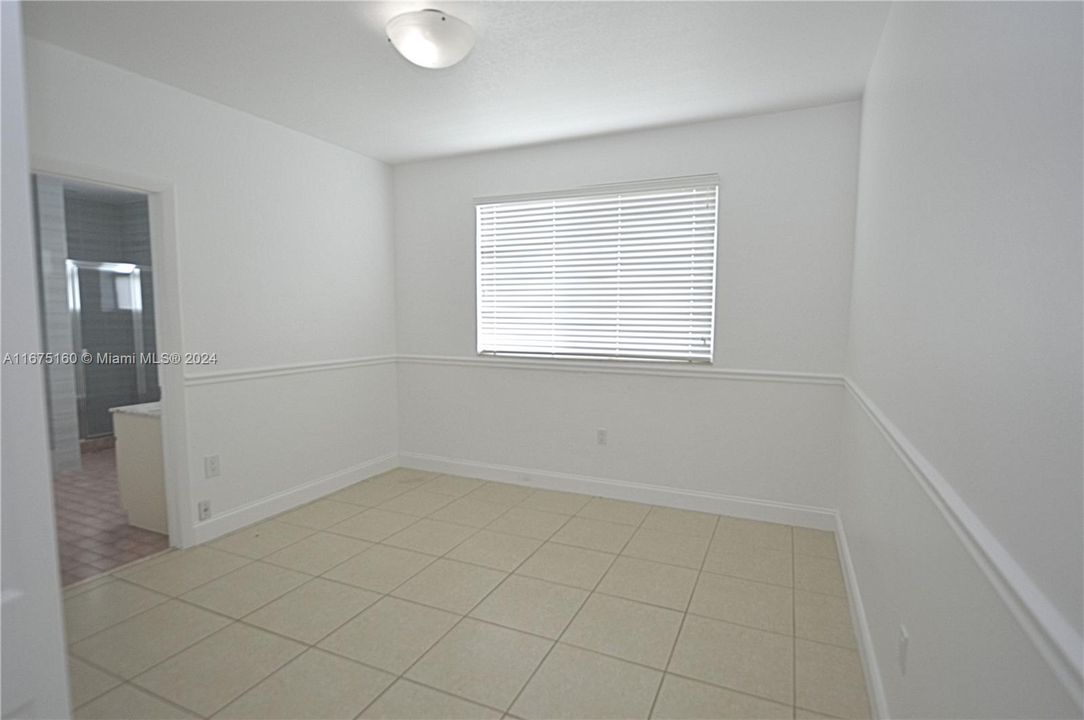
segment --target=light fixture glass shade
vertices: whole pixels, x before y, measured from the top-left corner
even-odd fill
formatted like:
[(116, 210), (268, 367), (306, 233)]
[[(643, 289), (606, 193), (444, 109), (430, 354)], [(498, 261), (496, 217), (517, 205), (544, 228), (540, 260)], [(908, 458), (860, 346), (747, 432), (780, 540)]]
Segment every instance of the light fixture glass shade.
[(471, 50), (475, 41), (473, 29), (465, 22), (438, 10), (427, 9), (402, 14), (391, 19), (386, 26), (386, 33), (389, 40), (399, 53), (412, 63), (427, 68), (436, 69), (449, 67), (461, 61)]

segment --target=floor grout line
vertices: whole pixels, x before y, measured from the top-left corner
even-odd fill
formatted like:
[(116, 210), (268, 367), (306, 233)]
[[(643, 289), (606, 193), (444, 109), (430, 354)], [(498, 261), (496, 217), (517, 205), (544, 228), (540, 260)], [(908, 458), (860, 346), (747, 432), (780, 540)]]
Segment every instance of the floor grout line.
[[(796, 574), (795, 543), (793, 529), (791, 532), (791, 554), (792, 558), (791, 569), (791, 578), (792, 586), (795, 586), (791, 594), (791, 601), (792, 611), (791, 615), (792, 623), (792, 633), (796, 638), (797, 634), (796, 610), (797, 602)], [(797, 712), (796, 708), (797, 702), (796, 656), (797, 652), (796, 641), (792, 638), (791, 645), (791, 657), (792, 663), (791, 674), (792, 696), (792, 716), (797, 719)]]
[[(365, 711), (379, 700), (387, 690), (400, 680), (404, 680), (412, 681), (412, 679), (406, 677), (407, 673), (433, 650), (437, 645), (460, 625), (470, 614), (490, 596), (500, 588), (508, 578), (515, 574), (515, 570), (519, 569), (522, 565), (530, 560), (545, 544), (544, 542), (519, 563), (513, 571), (507, 573), (505, 578), (488, 592), (469, 609), (466, 614), (462, 615), (459, 620), (455, 623), (433, 643), (410, 664), (399, 676), (395, 681), (378, 696), (363, 709), (356, 717), (360, 717)], [(501, 709), (500, 712), (504, 713), (514, 704), (515, 698), (514, 698), (507, 708)], [(569, 521), (567, 521), (560, 526), (562, 527)], [(555, 532), (559, 531), (559, 527)], [(478, 705), (482, 703), (474, 703)], [(477, 621), (477, 619), (473, 618), (472, 619)], [(476, 702), (472, 700), (469, 702)], [(518, 698), (518, 692), (516, 697)], [(481, 488), (476, 488), (477, 490)]]
[[(620, 553), (614, 555), (606, 569), (600, 575), (594, 586), (585, 597), (570, 620), (565, 624), (564, 628), (560, 633), (549, 649), (522, 685), (505, 711), (509, 713), (516, 703), (555, 649), (559, 644), (567, 631), (573, 625), (592, 595), (610, 571), (620, 554)], [(650, 512), (649, 508), (641, 518), (640, 523), (636, 526), (638, 531), (642, 526), (644, 521)], [(635, 531), (625, 542), (621, 549), (624, 550), (635, 535)]]
[[(257, 562), (261, 562), (262, 558), (270, 556), (270, 555), (297, 544), (317, 533), (319, 530), (309, 533), (309, 534), (283, 546), (282, 547), (271, 551), (265, 554), (259, 558), (254, 559), (249, 556), (242, 555), (218, 548), (213, 548), (221, 552), (225, 552), (234, 556), (246, 559), (248, 562), (231, 570), (230, 571), (208, 581), (197, 585), (184, 591), (181, 595), (170, 595), (148, 587), (139, 585), (138, 583), (129, 581), (124, 578), (115, 577), (115, 579), (127, 582), (129, 583), (157, 593), (166, 597), (172, 600), (176, 600), (183, 603), (217, 615), (226, 619), (229, 621), (228, 623), (212, 633), (191, 643), (180, 650), (164, 658), (158, 662), (143, 670), (141, 672), (129, 679), (123, 680), (124, 684), (128, 684), (134, 687), (138, 688), (155, 696), (155, 697), (159, 697), (156, 694), (138, 685), (133, 682), (136, 678), (141, 676), (173, 658), (198, 644), (204, 640), (231, 626), (233, 624), (243, 624), (247, 627), (251, 627), (262, 631), (271, 633), (272, 634), (295, 643), (300, 642), (295, 639), (285, 636), (273, 631), (246, 623), (243, 622), (243, 618), (234, 618), (231, 616), (218, 612), (214, 610), (197, 604), (184, 599), (182, 596), (211, 583), (219, 579), (251, 565)], [(444, 556), (435, 556), (433, 562), (428, 563), (428, 564), (406, 579), (401, 583), (387, 593), (383, 593), (379, 598), (340, 625), (318, 640), (317, 643), (322, 642), (329, 636), (345, 625), (357, 618), (360, 615), (377, 603), (386, 597), (392, 596), (390, 594), (396, 590), (411, 579), (431, 565), (438, 559)], [(282, 666), (276, 669), (266, 676), (262, 677), (258, 682), (250, 687), (246, 688), (243, 692), (231, 699), (227, 705), (233, 702), (244, 694), (263, 681), (272, 674), (273, 674), (287, 665), (295, 659), (306, 652), (308, 650), (304, 650), (299, 652), (296, 656)], [(286, 592), (279, 595), (253, 610), (249, 613), (242, 617), (246, 617), (268, 605), (274, 602), (290, 592), (299, 588), (309, 583), (317, 577), (323, 577), (321, 576), (311, 576), (310, 579), (300, 585), (296, 586), (290, 590)], [(112, 625), (108, 628), (105, 628), (98, 632), (104, 632), (109, 629), (140, 615), (154, 608), (164, 604), (170, 600), (166, 600), (160, 603), (159, 603), (146, 610), (128, 617)], [(247, 526), (246, 528), (242, 528), (230, 534), (239, 534), (251, 528), (273, 519), (279, 516), (274, 516), (273, 518), (269, 518), (253, 525)], [(77, 655), (74, 656), (80, 659), (97, 668), (98, 666), (85, 660), (85, 659)], [(464, 615), (449, 630), (449, 632), (463, 620), (466, 616)], [(312, 644), (307, 646), (307, 648), (314, 648), (326, 651), (322, 648), (318, 648), (316, 644)], [(89, 636), (78, 641), (79, 642), (88, 639), (93, 636), (98, 634), (97, 632)], [(476, 531), (462, 541), (463, 542), (467, 542), (465, 541), (477, 533)], [(356, 557), (369, 549), (373, 546), (370, 546), (370, 548), (367, 548), (353, 557)], [(411, 491), (409, 488), (408, 490), (395, 496), (398, 497), (401, 495)], [(194, 710), (186, 708), (186, 712), (195, 712)], [(408, 602), (412, 602), (401, 598), (396, 598), (394, 599), (402, 600)], [(417, 521), (416, 521), (407, 527), (410, 527), (417, 524)], [(439, 642), (444, 637), (443, 635), (435, 642)], [(350, 658), (346, 658), (344, 656), (340, 656), (353, 661), (355, 662), (359, 662)], [(170, 704), (179, 707), (176, 703), (170, 702)], [(404, 676), (401, 674), (396, 680)], [(394, 681), (388, 686), (394, 685), (395, 681)], [(494, 590), (499, 587), (499, 583), (494, 589)], [(70, 653), (71, 649), (69, 645), (68, 650)], [(424, 517), (418, 518), (418, 520), (424, 519)], [(424, 657), (425, 652), (424, 654), (417, 659)], [(347, 583), (339, 583), (341, 584), (350, 585)], [(217, 712), (223, 708), (221, 708), (215, 711)], [(439, 509), (432, 511), (435, 512), (441, 508), (437, 508)], [(350, 559), (343, 562), (349, 562)], [(454, 546), (453, 548), (448, 551), (454, 550)], [(312, 529), (307, 527), (304, 529)], [(422, 603), (414, 603), (419, 605)], [(305, 645), (305, 643), (301, 643), (299, 644)], [(429, 649), (433, 649), (431, 645)], [(166, 698), (162, 698), (163, 700), (167, 700)], [(403, 528), (404, 531), (407, 528)], [(393, 547), (392, 545), (387, 547)], [(330, 570), (326, 571), (330, 573)], [(221, 707), (227, 707), (225, 705)], [(458, 547), (458, 543), (457, 545), (455, 547)], [(426, 649), (426, 654), (428, 651)], [(297, 527), (296, 525), (293, 527)]]
[(670, 666), (684, 627), (694, 597), (698, 588), (708, 554), (715, 539), (719, 522), (718, 515), (713, 525), (711, 536), (701, 560), (699, 569), (680, 621), (678, 630), (675, 636), (663, 671), (663, 675), (657, 689), (648, 714), (648, 718), (653, 717), (658, 700), (661, 693), (662, 685), (665, 681), (666, 675), (670, 670)]
[[(149, 667), (127, 680), (78, 655), (73, 656), (95, 669), (120, 682), (121, 685), (129, 685), (155, 697), (159, 697), (154, 693), (138, 685), (133, 681), (201, 642), (230, 627), (231, 625), (238, 624), (285, 639), (303, 648), (289, 660), (234, 696), (215, 713), (236, 701), (269, 677), (287, 667), (298, 658), (315, 649), (375, 671), (394, 676), (394, 679), (360, 711), (362, 714), (401, 680), (417, 684), (451, 697), (453, 697), (486, 708), (507, 713), (519, 698), (558, 644), (574, 647), (587, 652), (661, 673), (650, 711), (653, 712), (661, 691), (661, 687), (667, 673), (756, 698), (761, 697), (698, 678), (687, 677), (679, 673), (670, 673), (669, 669), (687, 617), (691, 614), (698, 617), (705, 617), (712, 620), (780, 635), (784, 634), (689, 612), (702, 574), (706, 571), (703, 569), (712, 548), (722, 516), (715, 516), (712, 531), (700, 561), (696, 580), (685, 605), (682, 618), (664, 669), (662, 669), (607, 653), (573, 644), (561, 642), (568, 630), (574, 623), (594, 593), (610, 597), (622, 597), (597, 590), (620, 557), (628, 557), (642, 562), (648, 562), (691, 570), (690, 567), (626, 555), (625, 551), (637, 534), (644, 527), (644, 524), (655, 506), (632, 503), (636, 505), (642, 505), (648, 509), (641, 517), (638, 524), (634, 526), (627, 523), (614, 523), (622, 526), (632, 528), (632, 532), (616, 553), (560, 542), (552, 539), (575, 518), (613, 522), (578, 514), (596, 499), (594, 496), (585, 496), (589, 499), (581, 505), (574, 514), (554, 510), (523, 506), (537, 490), (528, 490), (529, 494), (511, 506), (475, 499), (477, 502), (486, 502), (487, 504), (504, 506), (504, 511), (482, 527), (433, 518), (432, 515), (439, 512), (450, 505), (467, 498), (474, 493), (490, 485), (505, 485), (504, 483), (484, 483), (466, 493), (456, 496), (425, 491), (422, 486), (407, 489), (383, 501), (382, 505), (410, 492), (422, 491), (452, 499), (447, 503), (433, 510), (427, 516), (412, 516), (415, 519), (408, 525), (376, 542), (336, 533), (331, 528), (358, 516), (370, 509), (381, 508), (382, 506), (360, 506), (352, 503), (341, 503), (363, 508), (356, 513), (324, 528), (314, 528), (310, 526), (291, 523), (289, 521), (278, 521), (291, 526), (305, 529), (311, 532), (289, 543), (255, 558), (219, 548), (212, 548), (245, 560), (247, 562), (223, 574), (185, 590), (180, 595), (173, 595), (142, 585), (126, 578), (114, 575), (114, 570), (104, 574), (114, 578), (101, 584), (106, 585), (113, 581), (125, 582), (129, 584), (165, 596), (165, 600), (75, 642), (81, 642), (135, 618), (172, 600), (175, 600), (226, 619), (228, 623), (206, 636), (192, 643)], [(405, 677), (425, 657), (452, 632), (468, 618), (480, 623), (516, 632), (542, 639), (552, 644), (504, 711), (470, 698), (463, 697), (413, 678)], [(519, 577), (532, 577), (518, 572), (526, 563), (547, 545), (549, 542), (571, 548), (600, 553), (611, 556), (606, 569), (601, 574), (555, 640), (529, 631), (507, 626), (470, 615), (514, 575)], [(320, 643), (369, 610), (388, 596), (399, 601), (458, 615), (460, 617), (401, 673), (398, 674), (318, 646)], [(245, 621), (253, 614), (319, 579), (346, 587), (356, 588), (379, 596), (372, 602), (314, 642), (302, 641), (277, 632)], [(565, 520), (544, 539), (530, 536), (518, 535), (538, 543), (538, 546), (526, 556), (511, 571), (467, 560), (446, 557), (463, 544), (485, 531), (501, 533), (488, 528), (516, 508), (563, 517)], [(256, 562), (304, 575), (306, 579), (255, 608), (247, 611), (239, 619), (185, 599), (182, 596), (250, 566)], [(450, 610), (407, 598), (401, 598), (392, 594), (442, 558), (453, 562), (459, 562), (505, 574), (503, 578), (464, 613)], [(432, 559), (417, 571), (386, 592), (377, 591), (326, 577), (326, 574), (355, 559), (378, 545), (418, 553)], [(278, 565), (265, 559), (279, 552), (311, 538), (321, 532), (349, 538), (370, 544), (365, 549), (353, 555), (316, 576), (304, 571)], [(390, 545), (383, 541), (418, 524), (421, 520), (429, 519), (471, 529), (473, 531), (440, 555)], [(792, 591), (792, 634), (789, 636), (792, 642), (792, 659), (793, 659), (793, 644), (797, 638), (796, 613), (794, 597), (799, 590), (794, 586), (796, 557), (793, 529), (786, 525), (790, 533), (791, 578), (792, 584), (789, 589)], [(557, 582), (547, 578), (534, 578), (555, 585), (574, 588), (581, 591), (587, 590), (584, 588)], [(621, 598), (625, 600), (673, 611), (672, 608), (629, 598)], [(275, 520), (279, 515), (238, 530), (230, 535), (239, 534), (270, 520)], [(87, 700), (79, 706), (82, 707), (120, 686), (119, 685)], [(853, 651), (853, 648), (815, 640), (809, 641)], [(693, 537), (691, 533), (675, 533), (667, 530), (659, 530), (661, 532), (684, 537)], [(166, 698), (161, 698), (174, 707), (183, 708), (187, 712), (194, 712)], [(796, 712), (796, 689), (792, 695), (792, 712)], [(442, 475), (435, 475), (418, 482), (431, 482)], [(329, 498), (320, 498), (312, 502), (327, 501), (338, 502)], [(738, 576), (731, 576), (751, 582), (761, 582)], [(135, 561), (131, 565), (141, 563), (149, 558), (143, 558)], [(838, 597), (827, 593), (814, 593), (814, 594)], [(119, 568), (116, 570), (130, 570), (130, 567)], [(84, 593), (77, 593), (70, 598), (74, 598)], [(285, 512), (292, 512), (301, 508), (295, 508)], [(91, 592), (94, 588), (89, 588), (83, 592)], [(763, 698), (765, 700), (779, 702), (770, 698)], [(761, 583), (775, 586), (773, 583)], [(794, 669), (792, 664), (792, 682)], [(568, 495), (576, 495), (575, 493), (567, 493)], [(168, 550), (158, 555), (164, 555)], [(846, 598), (839, 598), (846, 602)], [(312, 503), (301, 506), (305, 507)]]

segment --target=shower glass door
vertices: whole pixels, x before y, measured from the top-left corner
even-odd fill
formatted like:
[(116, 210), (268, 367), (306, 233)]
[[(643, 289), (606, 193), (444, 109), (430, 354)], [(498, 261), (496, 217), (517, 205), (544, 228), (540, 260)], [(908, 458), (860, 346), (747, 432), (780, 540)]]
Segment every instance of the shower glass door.
[(75, 351), (83, 356), (76, 369), (76, 389), (80, 437), (85, 439), (113, 434), (110, 408), (158, 400), (157, 383), (149, 390), (143, 311), (143, 279), (150, 271), (148, 267), (127, 263), (91, 262), (68, 259), (67, 263), (68, 295)]

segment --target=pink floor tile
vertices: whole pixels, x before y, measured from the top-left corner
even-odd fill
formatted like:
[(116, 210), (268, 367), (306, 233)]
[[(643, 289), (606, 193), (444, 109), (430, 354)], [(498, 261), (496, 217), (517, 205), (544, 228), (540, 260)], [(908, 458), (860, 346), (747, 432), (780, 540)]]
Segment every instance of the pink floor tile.
[(81, 471), (60, 473), (54, 479), (54, 496), (62, 578), (65, 586), (168, 548), (169, 544), (166, 536), (129, 525), (120, 501), (114, 450), (110, 448), (83, 452)]

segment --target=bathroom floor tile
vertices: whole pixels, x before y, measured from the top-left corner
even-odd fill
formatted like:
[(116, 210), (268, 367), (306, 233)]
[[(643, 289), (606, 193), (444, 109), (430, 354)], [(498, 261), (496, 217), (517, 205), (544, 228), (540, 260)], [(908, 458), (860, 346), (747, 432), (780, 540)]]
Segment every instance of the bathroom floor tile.
[(145, 557), (159, 553), (170, 546), (166, 535), (129, 525), (128, 516), (121, 503), (114, 447), (102, 448), (88, 448), (81, 451), (81, 469), (56, 473), (52, 483), (57, 542), (62, 582), (66, 586), (71, 586)]

